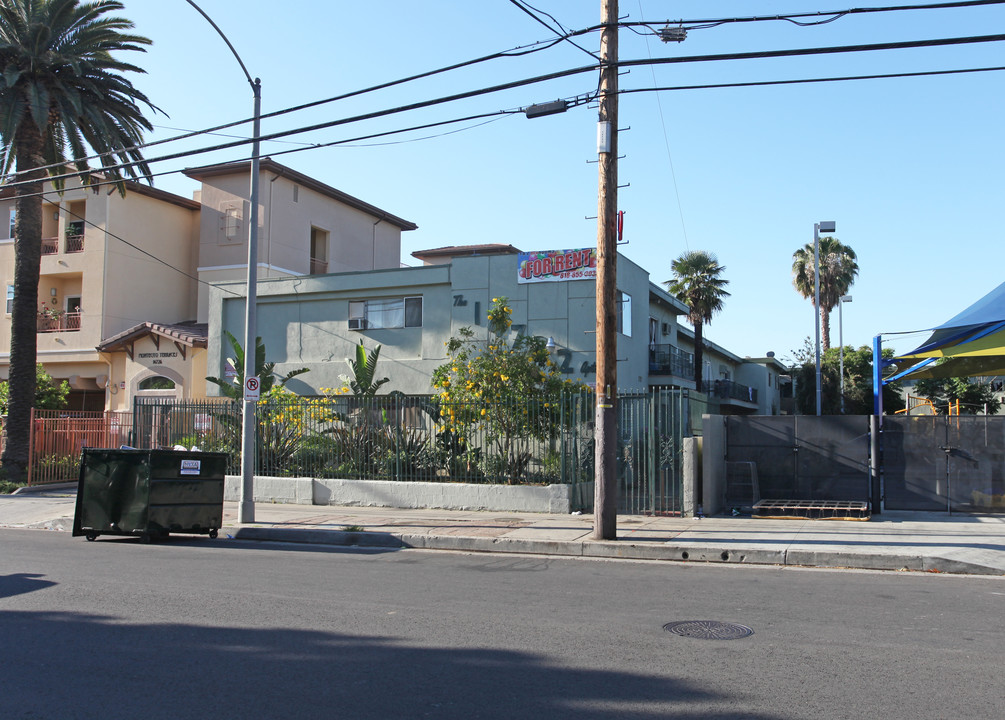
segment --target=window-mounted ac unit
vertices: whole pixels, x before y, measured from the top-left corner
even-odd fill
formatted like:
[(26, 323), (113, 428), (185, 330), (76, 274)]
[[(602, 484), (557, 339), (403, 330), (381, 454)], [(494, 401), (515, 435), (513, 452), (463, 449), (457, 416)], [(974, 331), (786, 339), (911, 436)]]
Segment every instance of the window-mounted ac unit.
[(348, 326), (350, 330), (365, 330), (367, 327), (367, 322), (365, 318), (350, 318), (348, 322)]

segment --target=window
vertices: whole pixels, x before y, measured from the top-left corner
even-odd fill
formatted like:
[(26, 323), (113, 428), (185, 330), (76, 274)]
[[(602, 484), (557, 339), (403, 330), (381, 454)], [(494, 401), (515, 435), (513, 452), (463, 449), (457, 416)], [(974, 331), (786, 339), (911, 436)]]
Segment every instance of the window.
[(617, 293), (617, 332), (625, 335), (631, 338), (632, 332), (631, 298), (630, 295), (619, 290)]
[(243, 205), (235, 203), (225, 205), (221, 207), (221, 214), (220, 237), (219, 242), (224, 243), (233, 243), (242, 241), (243, 211)]
[(349, 328), (356, 330), (411, 327), (422, 327), (422, 297), (407, 297), (403, 298), (361, 301), (349, 301)]
[(152, 376), (141, 381), (138, 385), (138, 390), (168, 390), (175, 389), (176, 385), (174, 381), (168, 378), (161, 376)]
[(14, 296), (14, 285), (8, 285), (7, 288), (6, 311), (7, 314), (11, 314), (12, 312)]
[(12, 239), (15, 237), (16, 213), (16, 208), (11, 208), (9, 212), (9, 233), (8, 237)]

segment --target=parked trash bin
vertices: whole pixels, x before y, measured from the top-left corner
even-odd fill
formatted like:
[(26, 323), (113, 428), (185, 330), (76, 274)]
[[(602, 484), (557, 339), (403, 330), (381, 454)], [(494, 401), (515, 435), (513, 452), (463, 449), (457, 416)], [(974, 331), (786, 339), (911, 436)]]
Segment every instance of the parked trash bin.
[(167, 536), (170, 532), (205, 534), (214, 539), (222, 525), (224, 485), (228, 457), (225, 453), (189, 452), (168, 450), (102, 449), (85, 448), (82, 456), (72, 536), (84, 535), (90, 541), (103, 534), (138, 536), (144, 541)]

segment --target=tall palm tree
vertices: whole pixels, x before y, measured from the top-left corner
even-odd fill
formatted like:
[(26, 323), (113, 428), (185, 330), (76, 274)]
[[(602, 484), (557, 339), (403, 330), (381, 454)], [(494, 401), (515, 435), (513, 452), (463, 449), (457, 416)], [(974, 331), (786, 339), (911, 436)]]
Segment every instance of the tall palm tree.
[(0, 135), (7, 149), (1, 170), (7, 174), (16, 161), (15, 265), (10, 358), (10, 401), (3, 464), (10, 480), (20, 480), (27, 464), (31, 406), (34, 395), (37, 342), (36, 318), (41, 255), (43, 182), (50, 174), (59, 188), (60, 177), (71, 163), (85, 183), (89, 181), (88, 154), (98, 154), (106, 178), (114, 180), (150, 174), (139, 149), (143, 130), (153, 129), (142, 113), (141, 104), (154, 111), (158, 109), (120, 73), (144, 71), (112, 57), (114, 51), (143, 51), (149, 40), (126, 32), (134, 26), (128, 20), (106, 14), (124, 9), (122, 3), (112, 0), (0, 0)]
[(720, 276), (726, 267), (720, 265), (715, 255), (705, 251), (688, 251), (672, 262), (673, 279), (665, 282), (670, 292), (689, 307), (687, 318), (695, 330), (695, 357), (694, 378), (697, 390), (702, 390), (703, 343), (703, 325), (709, 323), (714, 315), (723, 308), (723, 299), (731, 294), (724, 289), (729, 282)]
[[(826, 236), (819, 239), (820, 284), (820, 314), (822, 329), (821, 337), (822, 352), (830, 349), (830, 313), (838, 304), (841, 297), (847, 293), (854, 281), (859, 269), (855, 252), (849, 247), (842, 244), (834, 237)], [(793, 254), (792, 276), (795, 289), (805, 298), (815, 304), (814, 267), (814, 245), (809, 243)]]

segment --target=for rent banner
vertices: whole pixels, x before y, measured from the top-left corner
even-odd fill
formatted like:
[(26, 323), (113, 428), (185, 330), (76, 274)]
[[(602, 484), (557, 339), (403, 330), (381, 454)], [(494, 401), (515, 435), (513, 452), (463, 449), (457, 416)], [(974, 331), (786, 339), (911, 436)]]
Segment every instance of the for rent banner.
[(556, 250), (519, 253), (518, 283), (547, 282), (596, 278), (596, 248), (588, 249)]

